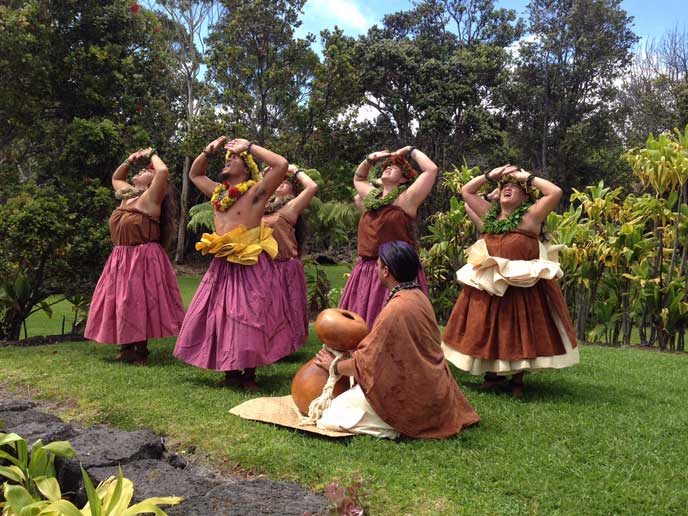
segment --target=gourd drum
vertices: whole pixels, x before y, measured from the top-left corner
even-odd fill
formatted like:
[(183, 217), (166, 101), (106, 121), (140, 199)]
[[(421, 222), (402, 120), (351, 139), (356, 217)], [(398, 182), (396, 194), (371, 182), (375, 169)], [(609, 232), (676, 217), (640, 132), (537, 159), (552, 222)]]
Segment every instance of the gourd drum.
[[(316, 334), (321, 341), (332, 349), (344, 352), (354, 350), (362, 339), (368, 334), (368, 328), (364, 319), (356, 313), (341, 309), (330, 308), (321, 312), (316, 320)], [(329, 376), (327, 372), (313, 363), (315, 359), (310, 359), (297, 373), (292, 381), (291, 390), (292, 397), (297, 407), (302, 414), (307, 415), (310, 403), (321, 394)], [(349, 388), (349, 377), (342, 377), (334, 387), (333, 396), (337, 396)]]

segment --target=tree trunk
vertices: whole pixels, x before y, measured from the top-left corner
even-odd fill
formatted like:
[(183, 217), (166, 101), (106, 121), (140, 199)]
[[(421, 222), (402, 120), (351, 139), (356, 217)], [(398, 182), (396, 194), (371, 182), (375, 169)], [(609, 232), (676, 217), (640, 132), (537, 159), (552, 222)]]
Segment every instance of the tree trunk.
[(191, 158), (187, 155), (185, 158), (182, 179), (182, 186), (180, 198), (178, 228), (177, 241), (175, 255), (175, 263), (180, 264), (184, 262), (185, 256), (184, 257), (186, 239), (188, 207), (188, 199), (190, 183), (189, 176), (189, 171), (191, 163)]

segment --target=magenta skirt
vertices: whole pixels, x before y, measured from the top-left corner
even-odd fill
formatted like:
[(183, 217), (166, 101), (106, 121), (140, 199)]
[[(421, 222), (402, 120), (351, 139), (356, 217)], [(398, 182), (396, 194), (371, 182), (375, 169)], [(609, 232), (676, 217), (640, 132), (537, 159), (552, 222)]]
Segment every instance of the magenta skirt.
[(183, 361), (198, 367), (221, 371), (230, 371), (255, 367), (272, 363), (289, 354), (296, 349), (283, 297), (274, 293), (282, 278), (273, 262), (265, 253), (261, 253), (258, 263), (252, 267), (231, 263), (223, 259), (213, 259), (189, 307), (175, 346), (174, 356)]
[(307, 300), (307, 289), (303, 265), (300, 259), (294, 258), (289, 260), (285, 260), (275, 261), (274, 264), (280, 275), (280, 281), (279, 285), (275, 287), (275, 293), (283, 296), (284, 302), (285, 314), (288, 320), (293, 336), (294, 351), (306, 344), (308, 336), (308, 330), (309, 318)]
[[(374, 321), (382, 309), (390, 292), (380, 281), (377, 272), (377, 259), (364, 258), (358, 257), (348, 280), (345, 286), (338, 307), (357, 313), (365, 319), (369, 329), (372, 329)], [(427, 282), (424, 271), (421, 267), (418, 277), (418, 282), (422, 291), (428, 296)]]
[(84, 335), (87, 339), (102, 343), (121, 345), (150, 339), (178, 335), (184, 316), (184, 308), (175, 273), (169, 258), (159, 243), (151, 242), (136, 246), (116, 246), (107, 261), (93, 294)]

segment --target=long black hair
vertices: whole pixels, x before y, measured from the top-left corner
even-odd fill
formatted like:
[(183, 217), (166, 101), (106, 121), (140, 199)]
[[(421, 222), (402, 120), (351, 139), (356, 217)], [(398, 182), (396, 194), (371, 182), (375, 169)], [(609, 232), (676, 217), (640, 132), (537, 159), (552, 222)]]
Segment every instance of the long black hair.
[(379, 247), (378, 254), (380, 259), (384, 265), (388, 267), (392, 276), (398, 281), (402, 283), (416, 280), (421, 266), (420, 260), (414, 247), (406, 242), (397, 240), (384, 243)]

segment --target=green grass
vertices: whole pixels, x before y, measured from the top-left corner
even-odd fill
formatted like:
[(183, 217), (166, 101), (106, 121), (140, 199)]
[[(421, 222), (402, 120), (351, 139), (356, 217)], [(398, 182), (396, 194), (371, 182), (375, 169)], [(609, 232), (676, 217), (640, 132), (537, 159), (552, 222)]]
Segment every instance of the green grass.
[[(480, 426), (463, 431), (458, 437), (442, 441), (408, 440), (393, 442), (362, 436), (344, 440), (331, 440), (231, 416), (227, 410), (251, 396), (241, 392), (213, 386), (222, 374), (198, 369), (173, 359), (174, 338), (153, 341), (150, 367), (141, 368), (114, 363), (115, 347), (90, 343), (69, 343), (31, 348), (0, 348), (1, 383), (24, 394), (29, 386), (34, 396), (68, 402), (63, 416), (91, 423), (105, 423), (128, 429), (146, 427), (165, 435), (182, 450), (195, 445), (197, 458), (214, 466), (223, 465), (303, 483), (320, 490), (332, 479), (346, 477), (357, 471), (370, 480), (373, 514), (454, 515), (541, 515), (682, 514), (688, 506), (687, 470), (688, 386), (687, 355), (582, 346), (580, 367), (528, 376), (526, 397), (521, 402), (505, 396), (475, 392), (479, 379), (454, 371), (459, 384), (482, 418)], [(313, 334), (307, 347), (282, 362), (258, 369), (264, 395), (286, 395), (296, 370), (320, 347)], [(179, 279), (187, 302), (199, 278)]]

